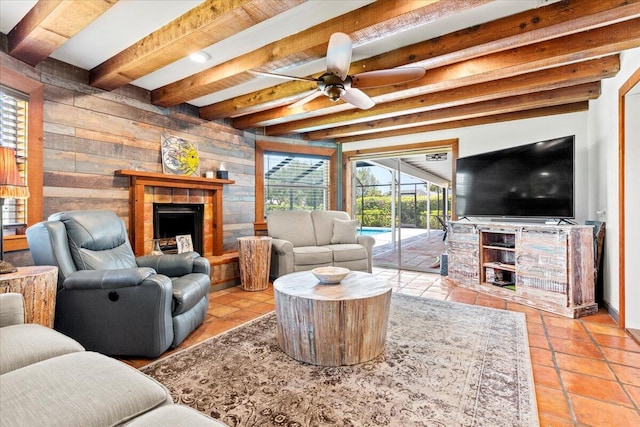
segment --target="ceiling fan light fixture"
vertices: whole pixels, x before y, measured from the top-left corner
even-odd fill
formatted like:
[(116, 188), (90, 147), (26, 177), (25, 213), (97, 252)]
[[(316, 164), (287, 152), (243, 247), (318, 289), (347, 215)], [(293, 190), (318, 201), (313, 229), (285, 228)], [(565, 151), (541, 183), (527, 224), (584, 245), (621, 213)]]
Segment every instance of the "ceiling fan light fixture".
[(324, 88), (324, 92), (331, 101), (335, 102), (340, 99), (341, 96), (345, 93), (345, 89), (343, 85), (337, 84), (331, 84), (333, 85), (328, 85)]
[(192, 53), (189, 55), (189, 59), (194, 62), (199, 63), (203, 63), (211, 59), (211, 55), (208, 53), (204, 51), (199, 51)]
[(272, 76), (289, 80), (315, 81), (319, 90), (293, 103), (289, 107), (297, 108), (322, 94), (326, 96), (333, 102), (341, 100), (357, 108), (365, 110), (375, 106), (375, 101), (358, 88), (389, 86), (404, 83), (422, 78), (425, 73), (424, 67), (401, 67), (394, 69), (379, 70), (361, 73), (352, 76), (348, 74), (350, 65), (352, 50), (352, 43), (350, 37), (346, 34), (337, 32), (331, 35), (327, 49), (326, 61), (327, 71), (317, 78), (303, 78), (276, 73), (253, 70), (247, 70), (252, 74)]
[(429, 161), (440, 161), (447, 160), (447, 152), (443, 152), (439, 153), (432, 153), (426, 154), (426, 160)]

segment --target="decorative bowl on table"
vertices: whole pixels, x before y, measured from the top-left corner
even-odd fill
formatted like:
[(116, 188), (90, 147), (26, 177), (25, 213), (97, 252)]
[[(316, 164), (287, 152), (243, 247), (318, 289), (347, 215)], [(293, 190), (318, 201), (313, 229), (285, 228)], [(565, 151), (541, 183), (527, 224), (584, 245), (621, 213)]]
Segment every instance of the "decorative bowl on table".
[(349, 274), (350, 270), (346, 268), (338, 267), (320, 267), (310, 270), (322, 284), (338, 284)]

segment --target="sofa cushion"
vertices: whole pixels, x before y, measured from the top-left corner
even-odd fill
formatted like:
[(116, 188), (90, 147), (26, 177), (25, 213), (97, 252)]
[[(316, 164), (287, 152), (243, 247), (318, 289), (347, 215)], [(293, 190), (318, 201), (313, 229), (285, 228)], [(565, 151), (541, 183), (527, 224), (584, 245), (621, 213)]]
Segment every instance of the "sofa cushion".
[(294, 266), (305, 265), (323, 265), (327, 264), (330, 265), (333, 261), (333, 251), (327, 247), (313, 246), (305, 246), (303, 247), (294, 247), (293, 251), (294, 259)]
[(4, 374), (19, 368), (44, 360), (69, 353), (83, 351), (85, 350), (78, 342), (50, 328), (37, 324), (19, 324), (0, 328), (0, 374)]
[(315, 238), (318, 246), (330, 245), (334, 226), (333, 219), (350, 220), (349, 215), (343, 211), (317, 211), (311, 211), (310, 213), (313, 223), (315, 234)]
[(55, 357), (2, 375), (0, 383), (0, 411), (3, 425), (21, 426), (74, 427), (111, 426), (120, 424), (157, 407), (172, 402), (169, 394), (164, 386), (130, 366), (100, 354), (91, 352), (78, 352)]
[(21, 293), (12, 292), (0, 293), (0, 307), (2, 308), (0, 311), (0, 328), (7, 326), (21, 324), (25, 323), (24, 298)]
[(311, 216), (310, 211), (275, 211), (268, 214), (267, 221), (268, 235), (273, 238), (286, 240), (291, 242), (294, 247), (305, 246), (312, 246), (316, 245), (316, 236), (314, 232), (314, 227)]
[(335, 245), (331, 245), (325, 246), (333, 251), (333, 262), (340, 262), (367, 259), (367, 251), (365, 247), (361, 245), (357, 244), (339, 244)]
[(198, 411), (187, 406), (179, 405), (166, 405), (146, 413), (126, 424), (127, 427), (220, 427), (228, 427), (226, 424), (209, 417)]
[(361, 259), (359, 260), (346, 261), (338, 262), (339, 261), (334, 262), (334, 267), (339, 267), (346, 268), (353, 271), (361, 271), (368, 272), (368, 259)]
[(332, 245), (337, 244), (353, 244), (357, 243), (357, 232), (358, 220), (343, 220), (335, 218), (333, 220), (333, 230), (331, 240), (330, 242)]

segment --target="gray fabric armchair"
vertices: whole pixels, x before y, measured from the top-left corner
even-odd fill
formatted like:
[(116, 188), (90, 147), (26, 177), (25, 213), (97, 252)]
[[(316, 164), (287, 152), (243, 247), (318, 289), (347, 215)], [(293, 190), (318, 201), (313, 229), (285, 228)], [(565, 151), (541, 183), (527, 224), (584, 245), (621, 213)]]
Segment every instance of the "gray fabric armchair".
[(110, 355), (122, 355), (156, 357), (171, 347), (177, 346), (204, 320), (208, 306), (208, 295), (210, 287), (210, 265), (207, 259), (194, 252), (167, 255), (134, 257), (123, 221), (110, 211), (70, 211), (55, 214), (28, 229), (26, 235), (35, 265), (54, 265), (59, 267), (58, 284), (54, 328), (78, 341), (87, 349)]

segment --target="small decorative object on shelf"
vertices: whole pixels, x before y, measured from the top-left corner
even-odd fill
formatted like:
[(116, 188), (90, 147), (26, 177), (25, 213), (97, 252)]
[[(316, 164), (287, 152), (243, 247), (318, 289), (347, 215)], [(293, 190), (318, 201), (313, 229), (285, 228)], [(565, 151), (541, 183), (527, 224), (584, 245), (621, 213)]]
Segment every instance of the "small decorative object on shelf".
[(228, 172), (225, 167), (224, 163), (221, 163), (217, 171), (216, 172), (216, 177), (219, 179), (228, 179)]
[(192, 252), (193, 250), (193, 244), (191, 235), (177, 235), (176, 238), (177, 245), (177, 249), (178, 253)]
[(150, 255), (163, 255), (163, 253), (160, 247), (160, 243), (161, 239), (153, 239), (153, 247), (150, 253)]
[(503, 280), (503, 272), (500, 270), (495, 270), (494, 273), (494, 282), (502, 282)]

